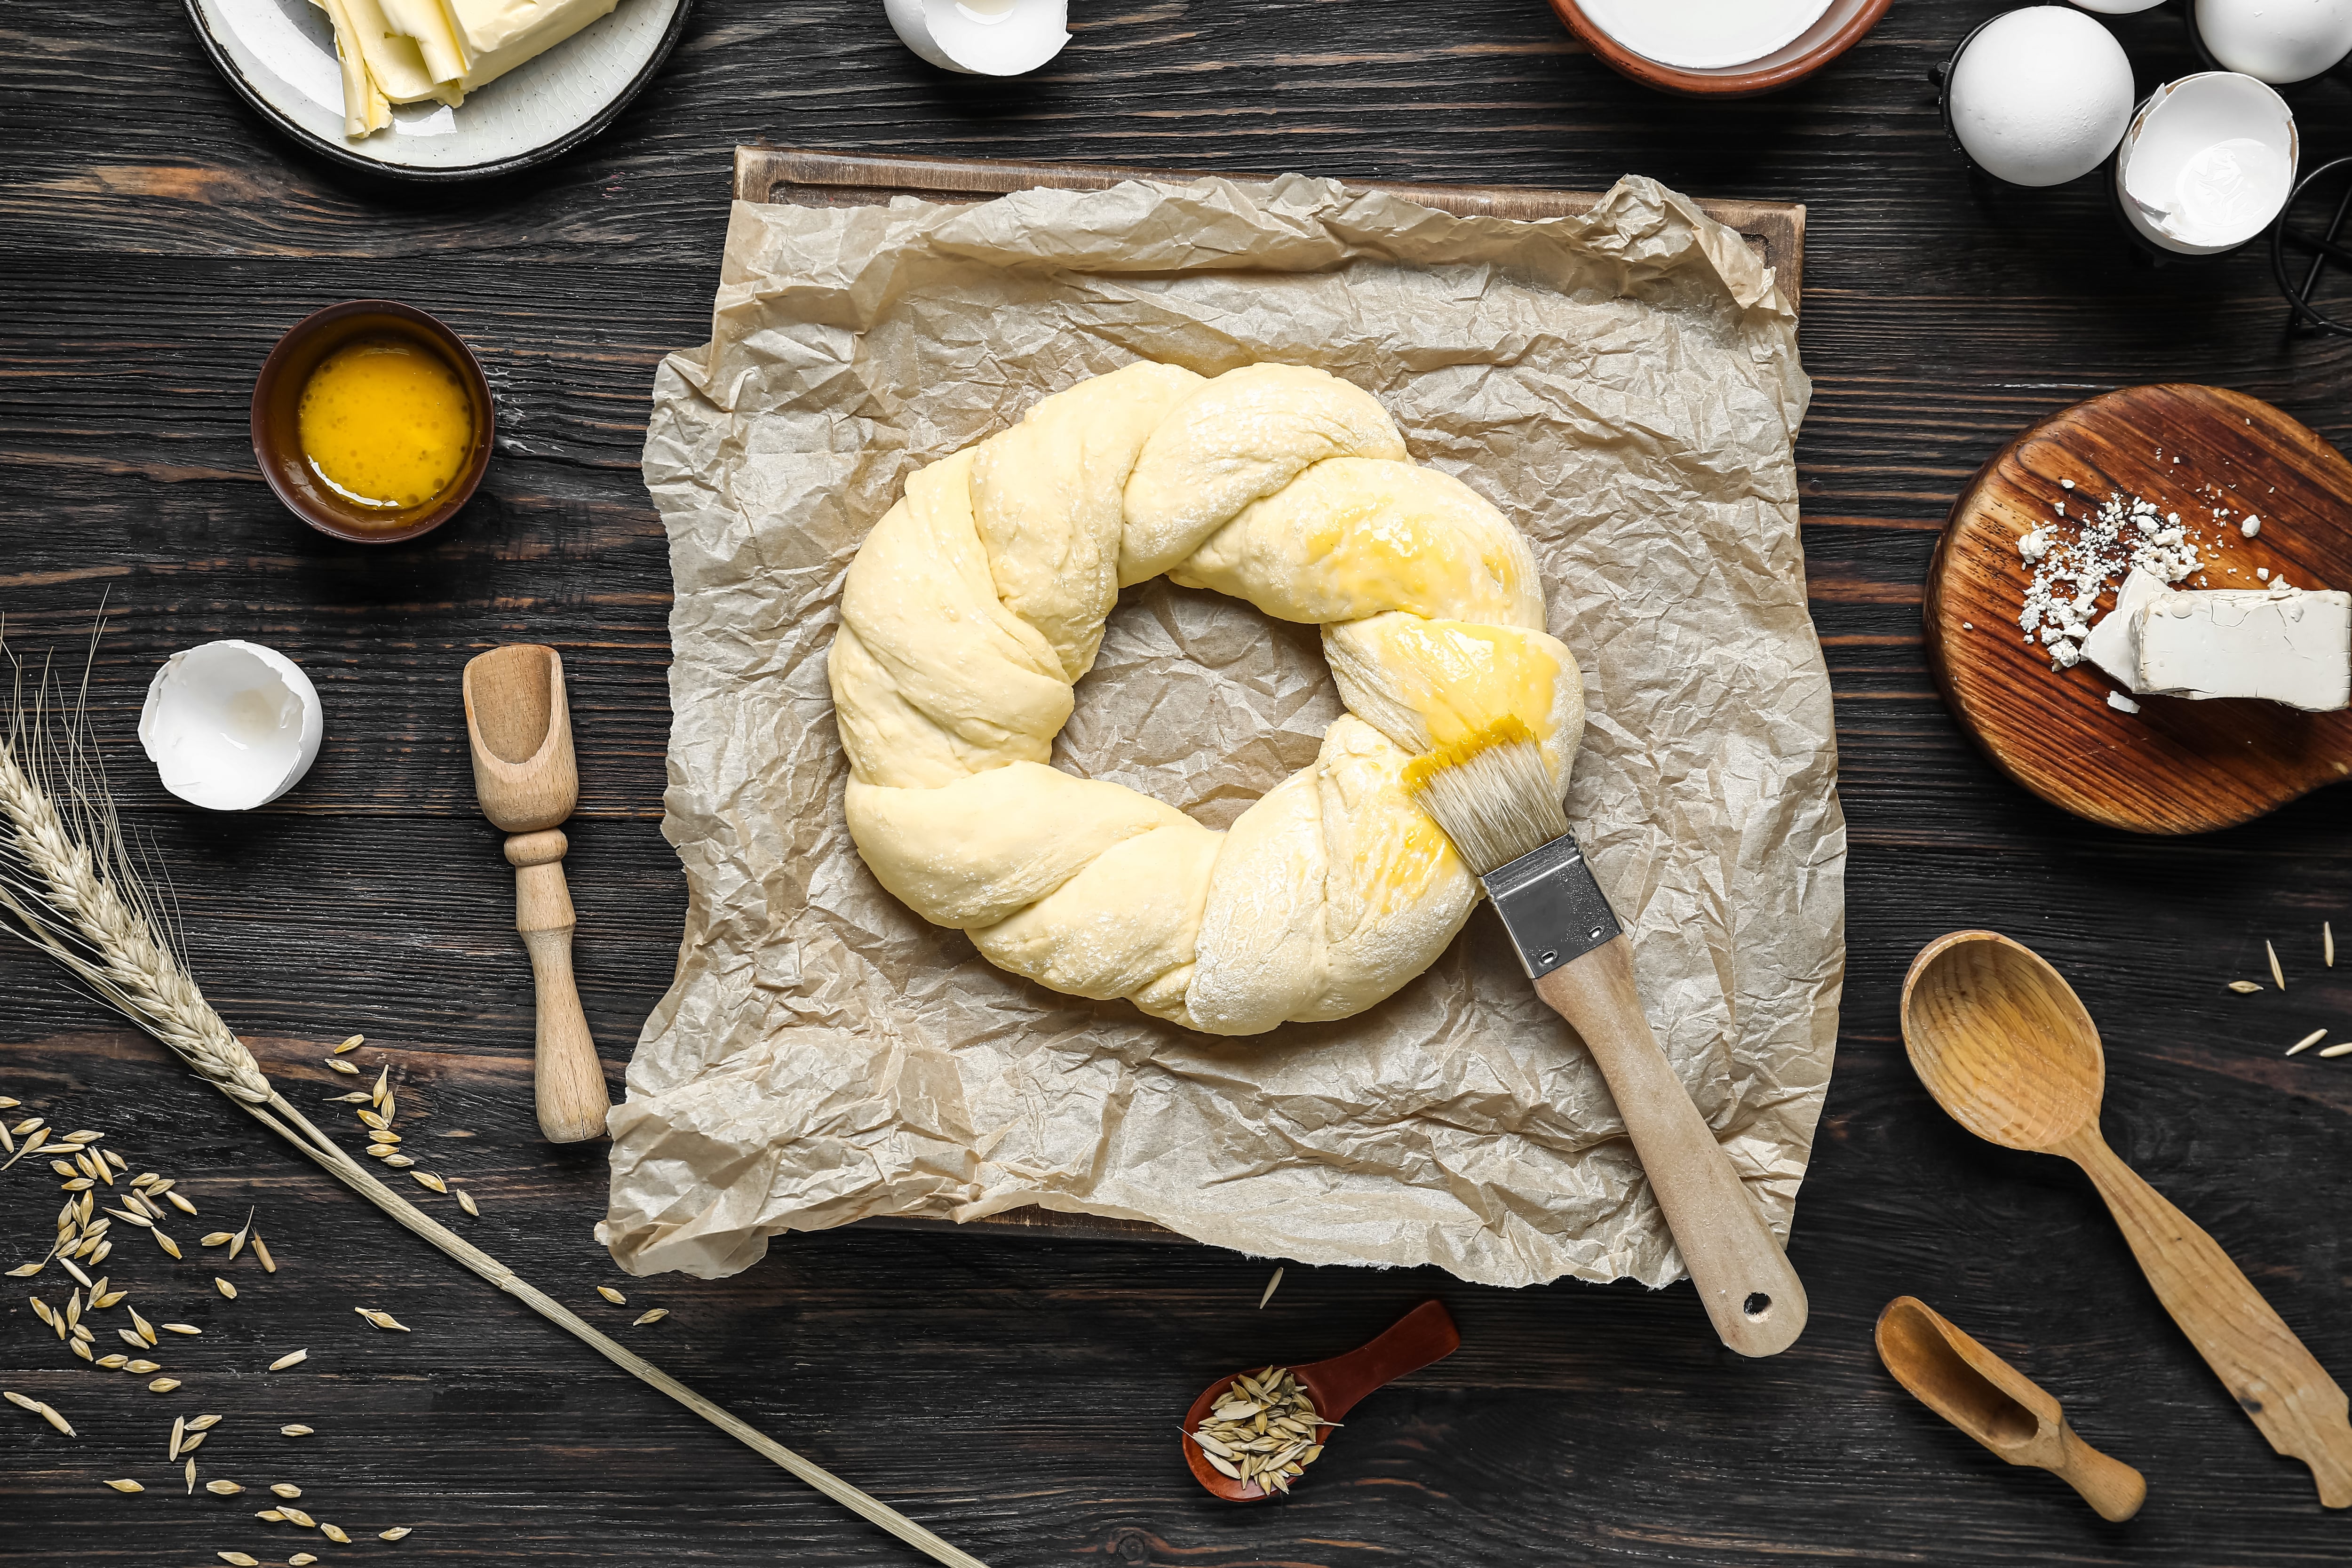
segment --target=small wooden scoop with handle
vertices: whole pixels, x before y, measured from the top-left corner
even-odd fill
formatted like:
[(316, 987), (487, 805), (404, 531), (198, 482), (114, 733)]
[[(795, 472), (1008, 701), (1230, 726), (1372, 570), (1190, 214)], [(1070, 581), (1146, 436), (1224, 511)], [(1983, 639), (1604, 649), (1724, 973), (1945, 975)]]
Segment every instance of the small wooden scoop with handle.
[(552, 1142), (578, 1142), (603, 1135), (611, 1101), (577, 991), (571, 960), (575, 917), (561, 864), (569, 842), (559, 827), (576, 806), (578, 784), (561, 658), (554, 649), (538, 645), (507, 645), (476, 657), (464, 668), (463, 692), (478, 805), (490, 822), (509, 834), (505, 857), (516, 868), (517, 925), (532, 961), (536, 985), (537, 1029), (534, 1068), (537, 1114), (544, 1136)]
[(2009, 1464), (2046, 1468), (2071, 1486), (2105, 1519), (2118, 1522), (2134, 1517), (2145, 1501), (2147, 1488), (2141, 1473), (2095, 1449), (2073, 1432), (2056, 1399), (1915, 1297), (1904, 1296), (1890, 1302), (1879, 1317), (1874, 1340), (1881, 1360), (1899, 1383), (1930, 1409)]
[(1958, 1122), (1979, 1137), (2010, 1148), (2060, 1155), (2077, 1163), (2095, 1185), (2164, 1307), (2274, 1449), (2308, 1464), (2324, 1507), (2352, 1507), (2352, 1428), (2345, 1393), (2215, 1241), (2116, 1156), (2100, 1135), (2105, 1058), (2097, 1030), (2083, 1004), (2056, 970), (2025, 946), (1993, 931), (1964, 931), (1939, 939), (1919, 952), (1904, 984), (1901, 1018), (1909, 1059), (1926, 1089)]

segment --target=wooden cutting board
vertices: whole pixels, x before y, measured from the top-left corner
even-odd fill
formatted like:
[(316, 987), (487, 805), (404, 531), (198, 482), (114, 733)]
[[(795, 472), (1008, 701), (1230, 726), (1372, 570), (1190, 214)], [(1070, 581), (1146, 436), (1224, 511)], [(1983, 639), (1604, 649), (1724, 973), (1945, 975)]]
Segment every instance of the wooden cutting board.
[[(1131, 178), (1184, 182), (1208, 175), (1193, 172), (1079, 163), (1038, 163), (863, 155), (760, 146), (737, 147), (733, 195), (740, 201), (835, 206), (880, 205), (901, 195), (938, 201), (980, 201), (1029, 188), (1104, 189)], [(1356, 188), (1391, 192), (1450, 212), (1526, 220), (1582, 215), (1599, 204), (1602, 194), (1521, 186), (1479, 186), (1348, 182)], [(1801, 289), (1806, 209), (1800, 204), (1700, 199), (1701, 210), (1742, 234), (1793, 306)], [(968, 1222), (994, 1229), (1182, 1242), (1188, 1239), (1150, 1222), (1052, 1211), (1032, 1205)], [(929, 1216), (899, 1215), (859, 1221), (868, 1226), (930, 1229), (956, 1223)], [(1253, 181), (1265, 175), (1217, 170), (1218, 177)]]
[[(1185, 182), (1211, 176), (1246, 181), (1267, 179), (1265, 174), (1230, 171), (1183, 171), (1079, 163), (1043, 163), (861, 155), (762, 146), (737, 147), (733, 195), (740, 201), (820, 205), (879, 205), (900, 195), (946, 201), (980, 201), (1028, 188), (1102, 189), (1130, 179)], [(1391, 193), (1456, 214), (1529, 220), (1583, 215), (1599, 204), (1603, 194), (1514, 185), (1463, 185), (1348, 180), (1351, 188)], [(1709, 216), (1741, 233), (1766, 265), (1772, 267), (1783, 294), (1794, 306), (1801, 290), (1806, 209), (1801, 204), (1700, 198), (1697, 205)]]
[[(2087, 660), (2062, 673), (2018, 626), (2030, 571), (2017, 542), (2066, 503), (2071, 513), (2116, 493), (2142, 497), (2202, 532), (2209, 567), (2181, 587), (2262, 587), (2259, 567), (2305, 588), (2352, 589), (2352, 465), (2309, 428), (2262, 401), (2217, 387), (2166, 384), (2110, 392), (2059, 412), (2018, 436), (1984, 466), (1954, 504), (1929, 571), (1923, 605), (1928, 658), (1950, 710), (2000, 769), (2042, 798), (2095, 823), (2145, 834), (2196, 834), (2243, 823), (2352, 773), (2352, 711), (2313, 715), (2270, 702), (2139, 697), (2137, 715), (2109, 706), (2116, 684)], [(2262, 519), (2256, 538), (2242, 538), (2236, 521), (2249, 511)], [(2211, 515), (2217, 506), (2232, 514), (2226, 536)]]

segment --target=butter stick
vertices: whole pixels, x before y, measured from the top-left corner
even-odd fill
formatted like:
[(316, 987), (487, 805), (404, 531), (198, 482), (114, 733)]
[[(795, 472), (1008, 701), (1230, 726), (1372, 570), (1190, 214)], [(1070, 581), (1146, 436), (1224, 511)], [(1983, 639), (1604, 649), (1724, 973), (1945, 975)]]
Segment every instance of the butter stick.
[(390, 123), (389, 104), (370, 74), (366, 58), (343, 0), (319, 0), (332, 24), (343, 94), (344, 133), (348, 139), (362, 139), (385, 128)]
[(565, 0), (562, 4), (539, 5), (541, 15), (535, 29), (515, 36), (493, 49), (475, 53), (463, 84), (467, 90), (476, 89), (561, 43), (614, 10), (617, 0)]
[(382, 11), (391, 29), (414, 40), (425, 69), (436, 83), (462, 80), (467, 69), (467, 55), (460, 45), (441, 0), (380, 0)]
[(342, 0), (371, 73), (383, 94), (393, 102), (404, 103), (440, 98), (448, 102), (463, 99), (454, 83), (446, 90), (429, 71), (415, 39), (396, 29), (388, 20), (378, 0)]

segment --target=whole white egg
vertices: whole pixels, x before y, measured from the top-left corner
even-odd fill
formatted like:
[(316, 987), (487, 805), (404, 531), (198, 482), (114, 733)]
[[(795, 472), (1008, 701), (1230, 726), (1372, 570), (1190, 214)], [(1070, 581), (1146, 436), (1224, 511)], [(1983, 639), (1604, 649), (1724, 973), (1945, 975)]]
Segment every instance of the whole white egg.
[(1969, 41), (1952, 69), (1946, 90), (1954, 131), (1971, 159), (1997, 178), (2027, 186), (2052, 186), (2078, 177), (2100, 165), (2121, 140), (2136, 102), (2131, 67), (2124, 50), (2104, 26), (2079, 10), (2045, 5), (2012, 11), (1991, 20)]
[(2197, 0), (2194, 20), (2206, 47), (2221, 67), (2274, 84), (2299, 82), (2330, 68), (2352, 51), (2352, 0)]

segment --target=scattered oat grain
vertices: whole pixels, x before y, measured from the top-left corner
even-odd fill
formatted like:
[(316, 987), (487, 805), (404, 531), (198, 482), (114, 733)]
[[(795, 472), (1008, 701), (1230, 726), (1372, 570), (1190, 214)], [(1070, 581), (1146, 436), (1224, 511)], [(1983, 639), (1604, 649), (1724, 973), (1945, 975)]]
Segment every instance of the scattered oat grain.
[(388, 1542), (398, 1542), (413, 1532), (411, 1528), (404, 1526), (380, 1532), (379, 1539)]
[(2325, 1027), (2313, 1032), (2287, 1049), (2284, 1054), (2289, 1057), (2298, 1054), (2323, 1040), (2328, 1031)]
[(633, 1321), (632, 1326), (645, 1326), (659, 1321), (668, 1315), (668, 1308), (655, 1308), (642, 1314)]
[(614, 1288), (601, 1285), (596, 1287), (597, 1292), (607, 1301), (614, 1304), (625, 1304), (626, 1299), (624, 1293)]
[(325, 1059), (325, 1065), (333, 1071), (348, 1076), (357, 1076), (360, 1069), (340, 1058), (331, 1057)]
[(300, 1363), (307, 1359), (307, 1347), (282, 1356), (269, 1364), (268, 1370), (272, 1372), (282, 1371)]
[(165, 1322), (160, 1326), (163, 1331), (188, 1336), (198, 1336), (204, 1331), (198, 1327), (185, 1323), (173, 1322)]
[(1268, 1302), (1284, 1278), (1285, 1268), (1278, 1266), (1265, 1287), (1258, 1306), (1261, 1310)]
[(2241, 980), (2229, 983), (2228, 989), (2239, 994), (2250, 994), (2259, 992), (2263, 988), (2255, 983)]
[(322, 1521), (316, 1526), (327, 1539), (337, 1543), (349, 1543), (350, 1538), (347, 1533), (335, 1524)]
[(137, 1493), (143, 1492), (144, 1487), (135, 1479), (126, 1478), (106, 1480), (104, 1484), (119, 1492), (127, 1493)]
[(75, 1430), (63, 1415), (52, 1406), (45, 1403), (37, 1405), (37, 1411), (54, 1428), (69, 1436), (79, 1436)]
[(2271, 972), (2277, 988), (2283, 992), (2286, 989), (2286, 984), (2284, 978), (2283, 969), (2273, 944), (2266, 939), (2265, 948)]
[(208, 1247), (225, 1245), (234, 1239), (233, 1233), (223, 1231), (218, 1231), (208, 1234), (200, 1239), (200, 1245)]
[(215, 1276), (214, 1282), (218, 1291), (225, 1299), (235, 1300), (238, 1293), (234, 1284), (221, 1277)]
[(289, 1483), (274, 1483), (269, 1489), (273, 1494), (282, 1499), (291, 1500), (299, 1498), (302, 1494), (299, 1487)]
[(2318, 1051), (2315, 1055), (2324, 1058), (2333, 1058), (2352, 1053), (2352, 1041), (2327, 1047)]
[(453, 1190), (460, 1207), (470, 1216), (478, 1217), (479, 1211), (474, 1200), (467, 1190), (459, 1188)]
[(260, 1234), (256, 1231), (251, 1243), (257, 1260), (267, 1273), (274, 1274), (277, 1270), (275, 1261)]
[(230, 1480), (215, 1479), (205, 1484), (205, 1489), (215, 1495), (226, 1496), (240, 1494), (244, 1489), (240, 1484)]
[(359, 1034), (354, 1034), (333, 1047), (333, 1054), (338, 1056), (346, 1055), (364, 1043), (365, 1036)]

